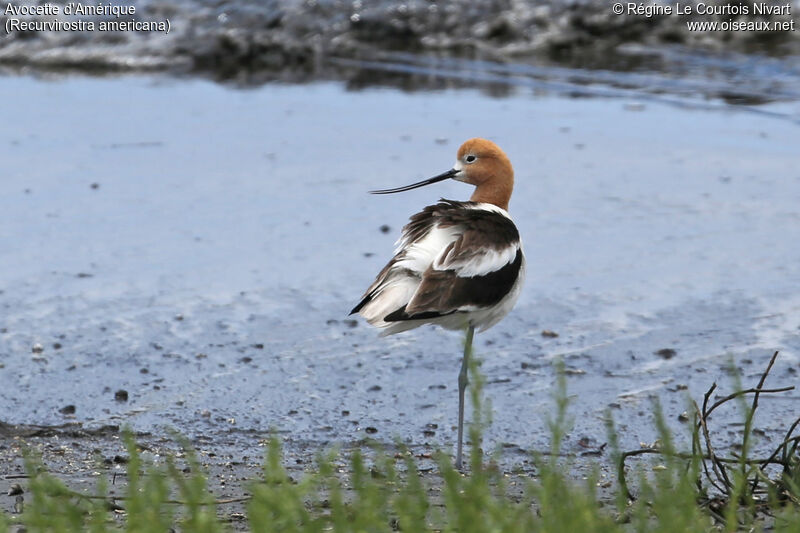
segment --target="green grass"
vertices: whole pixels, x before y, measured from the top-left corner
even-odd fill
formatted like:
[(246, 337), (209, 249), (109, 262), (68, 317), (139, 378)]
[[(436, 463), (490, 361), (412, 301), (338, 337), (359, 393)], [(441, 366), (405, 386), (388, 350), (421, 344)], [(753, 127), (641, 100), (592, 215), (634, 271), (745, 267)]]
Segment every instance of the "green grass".
[[(775, 479), (769, 479), (749, 456), (753, 417), (764, 380), (749, 394), (756, 399), (748, 406), (744, 389), (730, 398), (741, 403), (745, 422), (741, 457), (731, 460), (706, 453), (702, 420), (709, 407), (708, 394), (688, 437), (693, 449), (679, 451), (657, 404), (654, 411), (661, 446), (641, 452), (642, 457), (634, 466), (626, 465), (638, 454), (620, 451), (611, 419), (607, 426), (612, 459), (619, 464), (626, 483), (620, 485), (616, 501), (599, 501), (596, 475), (581, 484), (568, 474), (570, 459), (561, 455), (562, 441), (569, 428), (565, 375), (561, 372), (554, 396), (554, 411), (548, 425), (552, 440), (551, 453), (535, 455), (536, 476), (515, 476), (526, 486), (512, 490), (505, 475), (487, 458), (472, 452), (467, 475), (454, 470), (450, 456), (438, 455), (436, 472), (421, 475), (411, 453), (390, 455), (372, 448), (352, 451), (347, 458), (349, 467), (340, 470), (341, 452), (322, 452), (314, 468), (295, 481), (284, 466), (279, 439), (270, 439), (261, 477), (253, 482), (247, 508), (248, 528), (260, 532), (456, 532), (463, 533), (520, 532), (716, 532), (753, 531), (800, 532), (798, 437), (792, 437), (796, 424), (788, 429), (786, 442), (776, 452), (784, 471)], [(28, 531), (75, 532), (90, 531), (165, 532), (171, 529), (188, 532), (225, 532), (229, 526), (221, 522), (198, 461), (187, 446), (185, 457), (168, 459), (162, 467), (144, 463), (132, 435), (124, 435), (129, 457), (126, 494), (116, 502), (122, 509), (111, 506), (102, 480), (92, 497), (70, 491), (61, 480), (42, 469), (41, 462), (31, 455), (25, 460), (28, 477), (25, 511), (19, 514), (0, 513), (0, 532), (22, 526)], [(482, 380), (473, 365), (471, 393), (474, 407), (468, 450), (479, 450), (488, 410), (481, 403)], [(712, 482), (714, 468), (728, 469), (718, 477), (730, 481), (718, 491)]]

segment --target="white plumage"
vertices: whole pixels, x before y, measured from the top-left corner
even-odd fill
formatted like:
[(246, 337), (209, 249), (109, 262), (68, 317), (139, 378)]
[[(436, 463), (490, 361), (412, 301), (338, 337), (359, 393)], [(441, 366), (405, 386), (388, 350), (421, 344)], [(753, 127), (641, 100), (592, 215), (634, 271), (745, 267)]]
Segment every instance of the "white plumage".
[[(356, 310), (373, 325), (383, 329), (382, 336), (412, 329), (426, 323), (433, 323), (449, 329), (463, 329), (471, 325), (481, 332), (498, 323), (513, 307), (519, 295), (524, 277), (524, 260), (518, 234), (508, 242), (496, 243), (490, 229), (514, 225), (506, 211), (491, 204), (449, 201), (432, 206), (412, 218), (398, 241), (394, 257), (379, 275)], [(488, 275), (513, 267), (519, 254), (519, 266), (512, 272), (513, 282), (504, 284), (491, 302), (472, 299), (468, 291), (470, 287), (484, 287)], [(434, 306), (430, 301), (435, 290), (441, 293)], [(461, 283), (462, 292), (454, 292), (454, 280)], [(403, 308), (409, 316), (391, 316)], [(498, 224), (498, 216), (504, 219)], [(423, 315), (415, 320), (414, 315)]]

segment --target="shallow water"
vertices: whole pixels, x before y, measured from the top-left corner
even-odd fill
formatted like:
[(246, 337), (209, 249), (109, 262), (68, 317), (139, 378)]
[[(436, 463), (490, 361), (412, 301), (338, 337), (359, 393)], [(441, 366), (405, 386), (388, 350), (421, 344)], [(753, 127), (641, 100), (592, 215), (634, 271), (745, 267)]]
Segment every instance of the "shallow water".
[[(449, 169), (459, 142), (475, 134), (492, 138), (509, 153), (518, 176), (510, 210), (523, 234), (529, 278), (516, 309), (501, 324), (476, 338), (494, 419), (487, 443), (518, 450), (547, 448), (544, 418), (552, 409), (553, 359), (565, 359), (575, 427), (567, 442), (604, 442), (603, 415), (610, 408), (621, 428), (625, 448), (654, 440), (650, 396), (658, 396), (675, 428), (677, 415), (717, 380), (722, 394), (732, 391), (726, 368), (732, 359), (748, 384), (755, 381), (774, 349), (782, 354), (768, 384), (796, 384), (800, 358), (800, 169), (797, 163), (797, 103), (738, 109), (719, 103), (704, 108), (621, 98), (569, 98), (516, 88), (501, 100), (470, 90), (410, 94), (386, 89), (349, 92), (336, 82), (237, 90), (204, 82), (145, 78), (40, 80), (23, 77), (2, 80), (7, 93), (27, 95), (7, 111), (0, 146), (5, 169), (0, 200), (0, 407), (5, 423), (50, 425), (75, 420), (86, 425), (128, 424), (140, 431), (160, 433), (167, 428), (245, 448), (274, 427), (291, 442), (352, 442), (368, 435), (390, 444), (396, 435), (411, 444), (453, 445), (460, 336), (429, 327), (386, 339), (346, 314), (389, 256), (401, 226), (414, 211), (442, 196), (459, 200), (470, 193), (462, 183), (446, 183), (391, 197), (371, 197), (365, 190), (404, 184)], [(797, 392), (762, 404), (763, 444), (774, 443), (796, 412)], [(740, 419), (733, 412), (718, 417), (720, 427)], [(668, 360), (654, 353), (667, 347), (677, 352)], [(542, 329), (558, 332), (558, 338), (542, 337)], [(114, 399), (120, 389), (128, 393), (127, 402)], [(59, 411), (74, 404), (74, 415)]]

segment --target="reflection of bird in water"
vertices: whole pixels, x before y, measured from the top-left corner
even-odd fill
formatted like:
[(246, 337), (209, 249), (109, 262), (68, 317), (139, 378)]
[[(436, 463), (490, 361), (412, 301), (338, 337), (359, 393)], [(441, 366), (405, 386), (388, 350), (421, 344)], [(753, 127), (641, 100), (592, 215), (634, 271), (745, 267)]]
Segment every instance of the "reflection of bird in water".
[(462, 329), (467, 332), (459, 379), (458, 444), (455, 465), (460, 469), (462, 465), (463, 417), (468, 364), (475, 329), (482, 331), (496, 324), (511, 310), (519, 295), (523, 281), (525, 264), (519, 233), (507, 211), (514, 180), (511, 163), (503, 151), (491, 141), (475, 138), (467, 141), (459, 148), (456, 163), (450, 171), (408, 186), (371, 192), (378, 194), (402, 192), (450, 178), (476, 186), (469, 202), (442, 200), (414, 215), (403, 229), (395, 255), (382, 270), (351, 313), (359, 313), (371, 324), (384, 330), (383, 335), (393, 334), (427, 324), (437, 324), (448, 329)]

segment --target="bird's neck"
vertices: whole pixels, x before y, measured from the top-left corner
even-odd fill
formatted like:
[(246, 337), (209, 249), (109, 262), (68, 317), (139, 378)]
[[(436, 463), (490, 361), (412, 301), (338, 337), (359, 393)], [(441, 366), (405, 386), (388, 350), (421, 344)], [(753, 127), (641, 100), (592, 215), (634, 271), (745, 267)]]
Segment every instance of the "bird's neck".
[(513, 181), (505, 181), (501, 182), (495, 181), (491, 181), (477, 186), (472, 195), (470, 200), (474, 202), (489, 203), (497, 206), (507, 211), (513, 186)]

